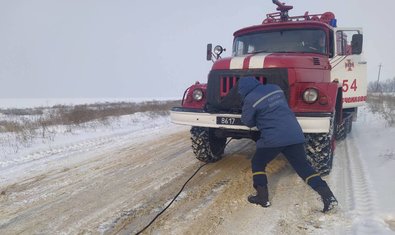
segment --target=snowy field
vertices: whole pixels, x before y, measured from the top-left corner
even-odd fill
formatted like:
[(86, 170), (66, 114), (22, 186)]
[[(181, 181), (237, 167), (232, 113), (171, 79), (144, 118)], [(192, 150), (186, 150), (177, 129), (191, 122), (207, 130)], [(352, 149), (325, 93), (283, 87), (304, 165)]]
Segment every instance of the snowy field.
[[(163, 152), (173, 152), (163, 164), (165, 183), (160, 179), (151, 179), (160, 183), (153, 188), (158, 189), (180, 176), (181, 170), (195, 168), (197, 163), (182, 156), (190, 154), (188, 144), (187, 127), (172, 125), (168, 116), (155, 116), (145, 113), (138, 113), (114, 119), (109, 124), (87, 123), (69, 131), (64, 125), (52, 128), (56, 133), (52, 139), (36, 139), (32, 144), (15, 149), (11, 143), (3, 142), (0, 153), (0, 203), (8, 205), (15, 211), (22, 210), (15, 207), (16, 204), (27, 205), (38, 200), (33, 195), (22, 201), (17, 200), (18, 194), (9, 190), (22, 182), (27, 182), (38, 175), (53, 169), (70, 169), (73, 164), (79, 164), (104, 153), (114, 153), (126, 148), (132, 149), (132, 153), (138, 154), (139, 147), (165, 137), (169, 143), (162, 146), (158, 153), (153, 146), (149, 147), (159, 158)], [(331, 174), (325, 178), (331, 186), (340, 203), (339, 209), (336, 213), (328, 215), (312, 213), (311, 223), (300, 224), (296, 221), (292, 226), (297, 226), (305, 234), (395, 234), (395, 144), (395, 127), (391, 127), (377, 114), (372, 114), (366, 106), (359, 110), (357, 122), (353, 123), (353, 130), (346, 140), (338, 143), (335, 154), (334, 166)], [(276, 202), (264, 213), (273, 213), (272, 217), (275, 221), (261, 220), (263, 208), (252, 206), (235, 200), (230, 209), (235, 213), (223, 217), (220, 224), (213, 229), (201, 230), (190, 230), (189, 233), (193, 234), (199, 231), (214, 231), (218, 234), (262, 234), (262, 230), (268, 233), (279, 234), (270, 229), (273, 223), (280, 224), (281, 220), (275, 218), (288, 218), (298, 213), (284, 205), (276, 208)], [(21, 230), (13, 229), (13, 222), (30, 217), (24, 216), (17, 216), (0, 208), (0, 234), (34, 234), (49, 231), (66, 234), (89, 232), (106, 234), (110, 223), (117, 223), (120, 219), (107, 219), (95, 228), (88, 229), (80, 222), (68, 225), (68, 229), (50, 230), (57, 226), (45, 228), (46, 224), (32, 225), (34, 229)], [(168, 227), (166, 221), (163, 221), (150, 232), (156, 234), (182, 234), (185, 221), (180, 221), (178, 226)], [(155, 163), (146, 156), (147, 160), (129, 168), (122, 169), (125, 173)], [(295, 192), (279, 187), (275, 193), (277, 198), (286, 198)], [(216, 206), (209, 203), (207, 197), (203, 204), (197, 206), (193, 211), (202, 214), (204, 207)], [(179, 156), (178, 168), (172, 170), (164, 164), (172, 161)], [(216, 195), (220, 193), (227, 181), (221, 180), (217, 190), (213, 190)], [(168, 193), (173, 196), (179, 187), (177, 183)], [(300, 201), (310, 193), (295, 194)], [(290, 173), (289, 169), (280, 173), (284, 179)], [(50, 198), (51, 193), (46, 188), (46, 194), (41, 196)], [(142, 221), (136, 226), (141, 227), (149, 221)], [(140, 208), (142, 204), (136, 202), (133, 208)], [(168, 196), (162, 202), (156, 201), (159, 205), (169, 200)], [(18, 222), (18, 227), (30, 221)], [(290, 233), (290, 229), (283, 229), (282, 233)], [(232, 150), (236, 151), (239, 147), (233, 144)], [(162, 219), (172, 221), (172, 217), (168, 216)], [(148, 186), (144, 186), (140, 191), (144, 193)], [(0, 138), (7, 138), (3, 132)], [(206, 223), (210, 223), (210, 218), (206, 218)], [(217, 168), (213, 174), (222, 170)], [(296, 206), (305, 207), (305, 203)], [(180, 200), (185, 200), (186, 193)], [(185, 174), (190, 176), (190, 170)], [(24, 197), (29, 192), (23, 192)], [(322, 224), (317, 227), (314, 223)], [(302, 183), (301, 188), (306, 188)]]

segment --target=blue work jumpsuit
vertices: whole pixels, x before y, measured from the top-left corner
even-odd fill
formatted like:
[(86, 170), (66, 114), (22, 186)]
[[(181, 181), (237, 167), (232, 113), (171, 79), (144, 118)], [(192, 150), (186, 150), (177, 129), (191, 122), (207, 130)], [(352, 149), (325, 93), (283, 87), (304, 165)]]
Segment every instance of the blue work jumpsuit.
[(256, 151), (252, 159), (253, 185), (255, 189), (258, 185), (267, 187), (267, 178), (265, 169), (267, 164), (279, 154), (283, 154), (299, 176), (309, 185), (314, 189), (320, 186), (326, 185), (326, 183), (307, 161), (306, 154), (304, 147), (305, 138), (301, 128), (294, 114), (289, 107), (283, 92), (277, 85), (271, 84), (261, 85), (253, 76), (239, 79), (238, 86), (238, 91), (243, 101), (241, 119), (244, 124), (249, 127), (257, 127), (260, 132), (260, 137), (256, 143)]

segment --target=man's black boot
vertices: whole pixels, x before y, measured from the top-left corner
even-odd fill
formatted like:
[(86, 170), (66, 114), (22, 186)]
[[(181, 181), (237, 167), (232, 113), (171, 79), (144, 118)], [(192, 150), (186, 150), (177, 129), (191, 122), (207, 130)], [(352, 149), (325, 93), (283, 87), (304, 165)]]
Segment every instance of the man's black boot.
[(320, 186), (315, 189), (316, 191), (321, 197), (324, 204), (324, 207), (322, 212), (325, 213), (335, 208), (338, 204), (338, 202), (330, 189), (327, 185), (325, 186)]
[(263, 207), (268, 207), (271, 205), (268, 199), (268, 191), (267, 186), (258, 186), (256, 187), (257, 195), (251, 195), (248, 197), (248, 201), (251, 203), (260, 205)]

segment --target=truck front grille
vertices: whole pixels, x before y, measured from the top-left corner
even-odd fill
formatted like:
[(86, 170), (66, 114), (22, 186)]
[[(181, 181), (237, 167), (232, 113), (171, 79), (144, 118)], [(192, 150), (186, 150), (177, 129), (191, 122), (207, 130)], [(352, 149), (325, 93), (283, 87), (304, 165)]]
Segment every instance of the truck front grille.
[(261, 84), (276, 84), (283, 90), (288, 100), (289, 98), (288, 70), (284, 68), (270, 68), (266, 69), (237, 70), (214, 70), (209, 73), (207, 88), (207, 96), (206, 111), (211, 112), (241, 113), (241, 99), (237, 91), (237, 82), (240, 78), (247, 77), (255, 77)]
[[(236, 84), (240, 78), (240, 76), (235, 76), (235, 75), (233, 76), (220, 76), (220, 96), (223, 97), (227, 95), (232, 88), (236, 86)], [(261, 84), (265, 84), (266, 82), (266, 80), (264, 76), (257, 76), (256, 78)]]

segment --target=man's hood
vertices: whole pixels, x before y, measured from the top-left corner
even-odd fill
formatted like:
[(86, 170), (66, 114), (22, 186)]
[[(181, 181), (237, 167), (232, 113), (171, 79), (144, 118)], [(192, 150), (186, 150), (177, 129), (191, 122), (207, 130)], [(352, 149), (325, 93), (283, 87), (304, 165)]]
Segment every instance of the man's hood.
[(244, 77), (246, 78), (241, 78), (238, 82), (238, 92), (241, 96), (243, 100), (247, 95), (249, 93), (256, 87), (261, 84), (257, 81), (257, 79), (253, 77)]

